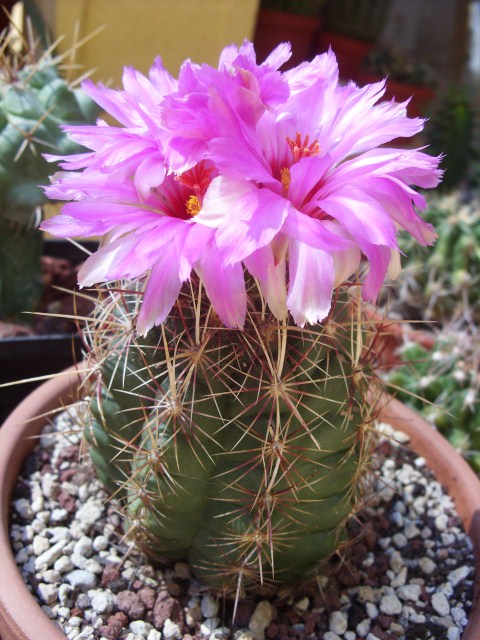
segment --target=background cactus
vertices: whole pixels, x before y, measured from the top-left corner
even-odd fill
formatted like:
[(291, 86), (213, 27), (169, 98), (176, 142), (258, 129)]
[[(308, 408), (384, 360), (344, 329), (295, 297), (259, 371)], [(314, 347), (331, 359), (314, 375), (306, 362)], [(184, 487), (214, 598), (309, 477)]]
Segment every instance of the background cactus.
[(79, 89), (74, 88), (60, 75), (59, 60), (48, 53), (38, 52), (34, 44), (27, 44), (24, 52), (18, 53), (10, 47), (8, 37), (5, 33), (0, 55), (0, 319), (14, 319), (23, 311), (34, 309), (39, 298), (41, 285), (39, 261), (42, 247), (42, 239), (39, 231), (35, 229), (40, 215), (38, 207), (46, 201), (42, 186), (48, 184), (52, 166), (42, 155), (46, 153), (59, 154), (69, 154), (81, 151), (81, 147), (66, 136), (59, 125), (92, 122), (98, 113), (98, 107)]
[(450, 194), (430, 198), (425, 218), (435, 226), (439, 237), (435, 245), (427, 252), (408, 238), (402, 238), (401, 247), (406, 257), (403, 270), (398, 279), (392, 286), (387, 297), (389, 312), (411, 320), (422, 320), (438, 322), (443, 325), (454, 319), (479, 323), (480, 316), (480, 201), (476, 192), (468, 194), (456, 191)]
[(400, 356), (405, 364), (389, 374), (388, 381), (394, 388), (399, 398), (421, 413), (445, 435), (455, 447), (461, 451), (476, 471), (480, 471), (480, 417), (478, 410), (480, 378), (479, 357), (480, 337), (477, 330), (455, 331), (451, 327), (440, 334), (433, 349), (429, 350), (411, 342), (402, 349)]
[(233, 591), (254, 585), (288, 582), (314, 575), (319, 565), (345, 540), (345, 522), (358, 507), (361, 492), (360, 474), (364, 474), (372, 439), (370, 429), (376, 401), (368, 398), (372, 351), (367, 343), (375, 338), (362, 323), (362, 308), (343, 290), (329, 319), (321, 325), (305, 328), (280, 323), (266, 310), (264, 301), (251, 284), (247, 322), (243, 331), (224, 328), (213, 311), (200, 285), (186, 286), (164, 325), (151, 330), (145, 339), (136, 338), (132, 327), (140, 297), (135, 292), (103, 295), (88, 331), (95, 376), (85, 432), (99, 477), (121, 498), (126, 518), (125, 530), (152, 556), (165, 560), (188, 559), (196, 575), (220, 591)]

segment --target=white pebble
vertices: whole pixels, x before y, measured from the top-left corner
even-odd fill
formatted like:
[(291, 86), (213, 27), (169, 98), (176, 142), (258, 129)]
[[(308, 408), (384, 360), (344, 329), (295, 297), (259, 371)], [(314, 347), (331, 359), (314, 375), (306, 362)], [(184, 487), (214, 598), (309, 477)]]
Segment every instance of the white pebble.
[(273, 614), (273, 609), (271, 603), (265, 600), (259, 602), (249, 622), (249, 628), (253, 635), (254, 640), (264, 640), (264, 632), (266, 628), (272, 620)]
[(35, 567), (36, 571), (42, 572), (47, 570), (62, 554), (62, 552), (67, 543), (64, 541), (60, 541), (51, 547), (35, 559)]
[(328, 631), (324, 633), (323, 638), (325, 640), (341, 640), (340, 636), (334, 632), (332, 631)]
[(138, 636), (146, 639), (149, 633), (153, 628), (152, 625), (142, 620), (135, 620), (130, 623), (129, 627), (132, 632)]
[(200, 627), (200, 630), (203, 635), (208, 636), (214, 632), (218, 627), (220, 623), (220, 619), (217, 617), (209, 617), (204, 620)]
[(392, 536), (392, 540), (394, 544), (397, 548), (403, 548), (407, 545), (408, 541), (406, 536), (402, 533), (397, 533)]
[(22, 518), (29, 520), (31, 520), (33, 515), (30, 503), (27, 499), (23, 498), (19, 498), (13, 502), (13, 507)]
[(463, 566), (455, 569), (450, 572), (447, 577), (448, 580), (454, 587), (461, 583), (469, 574), (471, 570), (470, 567)]
[(371, 620), (375, 619), (380, 614), (376, 605), (370, 602), (367, 602), (365, 606), (367, 615), (370, 619)]
[(371, 623), (370, 619), (366, 618), (361, 621), (361, 622), (357, 624), (356, 629), (357, 634), (361, 637), (366, 637), (369, 631), (371, 624)]
[(387, 594), (381, 598), (379, 607), (381, 612), (387, 615), (398, 615), (402, 610), (402, 604), (395, 594)]
[(407, 577), (407, 567), (403, 567), (398, 574), (398, 575), (393, 578), (390, 583), (392, 587), (396, 588), (397, 587), (401, 587), (405, 585)]
[(429, 575), (436, 569), (436, 565), (431, 559), (427, 557), (424, 557), (419, 560), (419, 566), (421, 570), (424, 574)]
[(74, 587), (78, 587), (82, 589), (88, 590), (94, 588), (96, 585), (97, 579), (95, 575), (85, 570), (78, 569), (73, 571), (66, 575), (66, 580)]
[(404, 563), (403, 559), (401, 555), (398, 551), (395, 550), (391, 555), (389, 562), (390, 568), (395, 572), (393, 573), (398, 574), (400, 572), (404, 565)]
[(114, 601), (114, 597), (112, 593), (108, 590), (98, 589), (92, 589), (88, 591), (91, 602), (91, 606), (95, 612), (99, 614), (108, 613), (112, 610)]
[(458, 625), (466, 626), (468, 619), (464, 609), (459, 606), (455, 606), (457, 607), (452, 607), (450, 613), (455, 623)]
[(91, 539), (83, 535), (74, 545), (73, 553), (86, 557), (90, 557), (92, 553), (93, 549), (93, 545)]
[(397, 589), (396, 593), (401, 600), (417, 602), (420, 599), (421, 589), (420, 585), (414, 584), (409, 583)]
[(43, 602), (49, 605), (56, 603), (58, 598), (58, 588), (56, 585), (41, 583), (39, 583), (37, 589), (39, 596)]
[(347, 614), (341, 611), (335, 611), (330, 614), (329, 623), (329, 630), (339, 635), (343, 635), (348, 628), (348, 619)]
[(107, 537), (103, 535), (99, 535), (94, 539), (93, 544), (93, 548), (97, 551), (101, 551), (106, 550), (109, 546), (109, 541)]
[(460, 640), (461, 636), (460, 630), (456, 627), (449, 627), (447, 631), (447, 640)]
[(68, 513), (66, 509), (62, 508), (56, 508), (54, 509), (53, 509), (50, 515), (50, 522), (56, 523), (60, 522), (64, 522), (68, 517)]
[(161, 640), (162, 637), (161, 632), (155, 629), (152, 629), (149, 633), (147, 637), (147, 640)]
[(69, 556), (62, 555), (55, 561), (54, 565), (54, 569), (62, 573), (66, 573), (74, 569), (74, 566)]
[(163, 626), (163, 637), (167, 640), (181, 640), (182, 636), (182, 633), (178, 625), (169, 618), (167, 618)]
[(445, 593), (437, 592), (432, 595), (431, 602), (433, 609), (437, 612), (439, 616), (443, 617), (447, 616), (450, 612), (450, 606), (446, 597), (444, 594)]
[(447, 528), (448, 524), (448, 517), (446, 514), (442, 513), (436, 517), (434, 522), (436, 527), (439, 531), (443, 531)]
[(219, 608), (219, 603), (212, 595), (208, 594), (203, 596), (201, 602), (201, 610), (204, 618), (212, 618), (216, 616), (218, 612)]

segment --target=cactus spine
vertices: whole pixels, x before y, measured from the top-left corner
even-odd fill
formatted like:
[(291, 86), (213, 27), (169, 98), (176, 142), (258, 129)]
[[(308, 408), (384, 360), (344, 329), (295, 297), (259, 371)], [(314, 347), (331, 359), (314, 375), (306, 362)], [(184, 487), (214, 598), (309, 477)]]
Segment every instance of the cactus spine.
[(253, 282), (250, 286), (248, 320), (243, 331), (224, 328), (212, 310), (200, 283), (186, 285), (166, 322), (142, 339), (135, 336), (132, 326), (141, 296), (126, 286), (123, 293), (106, 291), (88, 330), (94, 378), (85, 433), (99, 477), (122, 499), (128, 533), (153, 557), (163, 560), (188, 559), (197, 576), (220, 591), (279, 582), (288, 583), (314, 575), (321, 563), (345, 541), (344, 523), (357, 507), (360, 491), (359, 474), (364, 473), (372, 440), (370, 427), (376, 402), (366, 400), (369, 387), (368, 363), (371, 353), (359, 303), (344, 291), (337, 298), (334, 311), (323, 325), (301, 328), (286, 322), (280, 323), (269, 313)]

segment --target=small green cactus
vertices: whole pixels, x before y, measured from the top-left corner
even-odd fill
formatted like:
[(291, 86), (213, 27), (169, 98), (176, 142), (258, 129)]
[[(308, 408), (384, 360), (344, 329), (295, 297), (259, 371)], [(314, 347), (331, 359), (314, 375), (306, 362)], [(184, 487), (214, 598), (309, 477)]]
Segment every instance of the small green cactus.
[(388, 382), (397, 393), (397, 397), (419, 412), (442, 432), (456, 448), (460, 450), (476, 471), (480, 471), (480, 415), (478, 411), (479, 400), (480, 372), (478, 358), (480, 343), (480, 336), (476, 333), (464, 331), (445, 330), (438, 338), (432, 351), (413, 343), (406, 344), (400, 354), (403, 365), (389, 374)]
[(370, 393), (368, 333), (359, 305), (343, 292), (327, 322), (308, 328), (279, 323), (266, 309), (265, 303), (252, 283), (249, 294), (249, 313), (244, 330), (225, 329), (213, 312), (201, 286), (186, 285), (165, 324), (150, 331), (145, 339), (136, 337), (132, 326), (140, 296), (132, 292), (107, 295), (99, 304), (89, 331), (94, 378), (85, 434), (99, 476), (123, 501), (126, 531), (149, 555), (161, 560), (187, 559), (197, 576), (220, 592), (291, 582), (314, 576), (320, 566), (345, 540), (345, 522), (358, 507), (361, 494), (359, 476), (364, 473), (373, 439), (371, 425), (376, 404)]
[(35, 229), (39, 208), (46, 200), (41, 185), (48, 185), (52, 167), (42, 154), (67, 154), (81, 151), (81, 147), (68, 138), (61, 128), (62, 124), (93, 122), (98, 112), (97, 106), (79, 89), (72, 88), (66, 80), (61, 77), (58, 65), (59, 61), (47, 54), (38, 53), (32, 44), (25, 53), (18, 54), (9, 49), (8, 38), (3, 43), (0, 55), (0, 220), (2, 228), (0, 236), (0, 319), (16, 319), (22, 311), (35, 309), (41, 290), (40, 268), (41, 240), (40, 232)]
[(422, 248), (417, 246), (408, 238), (400, 240), (402, 251), (408, 256), (403, 265), (403, 270), (395, 285), (395, 294), (390, 294), (388, 304), (391, 311), (398, 312), (400, 316), (412, 319), (438, 322), (442, 325), (454, 319), (459, 319), (479, 323), (480, 316), (480, 199), (473, 194), (467, 197), (460, 192), (452, 192), (451, 194), (430, 198), (425, 218), (435, 226), (438, 234), (438, 241), (427, 252)]

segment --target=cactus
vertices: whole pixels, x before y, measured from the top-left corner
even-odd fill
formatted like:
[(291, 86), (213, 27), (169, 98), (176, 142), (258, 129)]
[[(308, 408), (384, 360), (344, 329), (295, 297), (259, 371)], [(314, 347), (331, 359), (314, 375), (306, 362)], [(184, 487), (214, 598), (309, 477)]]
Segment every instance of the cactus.
[(0, 236), (0, 319), (16, 319), (22, 311), (35, 309), (41, 292), (40, 261), (42, 242), (40, 232), (34, 228), (38, 222), (39, 208), (46, 200), (42, 187), (48, 183), (52, 167), (42, 154), (67, 154), (80, 152), (81, 147), (70, 139), (60, 127), (64, 124), (92, 122), (98, 112), (98, 106), (79, 89), (73, 88), (60, 76), (58, 60), (45, 53), (38, 53), (34, 45), (29, 45), (26, 52), (19, 54), (9, 48), (9, 41), (7, 36), (2, 45), (0, 56), (0, 220), (2, 228)]
[(390, 295), (388, 304), (391, 311), (397, 312), (405, 318), (438, 322), (442, 324), (455, 319), (478, 323), (480, 319), (480, 221), (479, 213), (480, 203), (477, 195), (467, 197), (459, 191), (450, 194), (430, 198), (425, 218), (436, 227), (439, 237), (438, 241), (428, 253), (418, 247), (408, 238), (402, 240), (402, 249), (407, 257), (404, 264), (404, 269), (395, 286), (395, 295)]
[(428, 350), (419, 345), (411, 343), (404, 346), (400, 353), (403, 365), (389, 374), (388, 382), (398, 393), (398, 397), (418, 411), (444, 434), (454, 446), (460, 450), (476, 471), (480, 471), (480, 417), (478, 411), (480, 378), (478, 356), (480, 338), (477, 331), (457, 331), (450, 328), (440, 333), (432, 350)]
[[(90, 392), (85, 435), (98, 474), (122, 501), (126, 529), (150, 555), (161, 560), (188, 559), (197, 575), (221, 592), (265, 588), (314, 576), (322, 563), (345, 542), (345, 522), (359, 506), (372, 440), (370, 427), (376, 412), (375, 353), (376, 337), (360, 300), (374, 300), (389, 269), (395, 271), (398, 226), (402, 226), (424, 245), (434, 242), (435, 230), (421, 219), (412, 204), (422, 207), (422, 197), (412, 198), (410, 185), (435, 186), (441, 177), (436, 159), (417, 151), (391, 149), (372, 156), (377, 144), (418, 131), (422, 123), (408, 120), (403, 107), (392, 102), (374, 106), (384, 91), (381, 85), (360, 88), (339, 86), (337, 61), (331, 51), (284, 74), (277, 70), (289, 59), (288, 45), (281, 45), (259, 66), (251, 42), (223, 50), (218, 69), (185, 61), (177, 84), (157, 58), (147, 77), (130, 67), (124, 70), (124, 90), (115, 91), (87, 82), (83, 88), (124, 126), (74, 127), (72, 136), (93, 149), (79, 162), (69, 159), (47, 193), (69, 201), (59, 216), (43, 223), (43, 228), (62, 237), (102, 235), (102, 247), (87, 259), (78, 275), (81, 286), (100, 285), (101, 299), (86, 332), (92, 367), (86, 384)], [(370, 124), (364, 129), (360, 112)]]
[(185, 288), (163, 327), (152, 329), (144, 340), (136, 338), (131, 330), (138, 295), (111, 295), (109, 303), (103, 298), (88, 332), (96, 380), (93, 386), (85, 435), (100, 478), (123, 500), (127, 531), (150, 555), (163, 560), (188, 559), (197, 575), (220, 591), (296, 580), (314, 575), (319, 566), (345, 539), (345, 522), (358, 507), (360, 490), (359, 476), (364, 473), (372, 440), (371, 425), (376, 400), (368, 400), (371, 352), (363, 342), (372, 337), (361, 324), (361, 309), (342, 291), (328, 322), (307, 329), (280, 323), (266, 310), (264, 301), (252, 283), (249, 293), (249, 311), (245, 330), (229, 330), (222, 326), (199, 285)]

